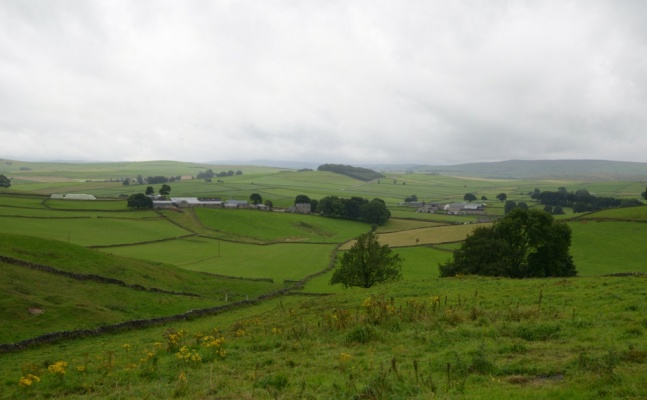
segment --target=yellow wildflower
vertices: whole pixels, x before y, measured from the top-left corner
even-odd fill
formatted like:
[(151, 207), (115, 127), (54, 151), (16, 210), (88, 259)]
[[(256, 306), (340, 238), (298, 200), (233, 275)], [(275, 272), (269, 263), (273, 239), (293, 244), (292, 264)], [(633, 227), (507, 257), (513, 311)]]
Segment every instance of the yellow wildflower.
[(30, 387), (33, 383), (40, 382), (40, 378), (38, 376), (31, 374), (29, 374), (25, 377), (21, 377), (19, 383), (20, 386), (25, 387)]

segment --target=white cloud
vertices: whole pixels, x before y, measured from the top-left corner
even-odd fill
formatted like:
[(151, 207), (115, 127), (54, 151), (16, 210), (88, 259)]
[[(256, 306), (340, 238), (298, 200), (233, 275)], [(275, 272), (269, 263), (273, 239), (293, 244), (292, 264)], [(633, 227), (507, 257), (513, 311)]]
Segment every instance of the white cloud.
[(529, 2), (353, 1), (297, 2), (291, 1), (237, 2), (161, 1), (92, 1), (24, 2), (16, 0), (0, 2), (0, 138), (3, 144), (0, 157), (22, 159), (125, 160), (168, 159), (193, 161), (266, 159), (356, 163), (380, 162), (437, 164), (495, 160), (576, 158), (644, 161), (647, 90), (644, 73), (647, 63), (646, 7), (640, 4), (603, 1)]

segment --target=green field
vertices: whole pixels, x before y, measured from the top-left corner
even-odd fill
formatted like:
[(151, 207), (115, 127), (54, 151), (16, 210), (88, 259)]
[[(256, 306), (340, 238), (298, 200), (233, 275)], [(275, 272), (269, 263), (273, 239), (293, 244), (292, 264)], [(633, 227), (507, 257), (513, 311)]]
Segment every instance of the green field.
[(308, 275), (323, 269), (328, 265), (330, 255), (335, 246), (331, 244), (284, 244), (256, 245), (233, 242), (221, 241), (205, 238), (187, 238), (171, 242), (145, 244), (134, 246), (117, 247), (105, 250), (113, 254), (168, 263), (190, 270), (238, 277), (255, 278), (273, 278), (278, 284), (285, 280), (299, 280)]
[[(220, 314), (73, 340), (64, 340), (2, 355), (0, 398), (89, 398), (356, 399), (647, 398), (647, 352), (645, 298), (647, 206), (559, 216), (572, 228), (571, 252), (580, 276), (568, 279), (438, 278), (438, 269), (480, 221), (503, 217), (503, 204), (496, 199), (497, 193), (507, 193), (508, 199), (542, 208), (528, 196), (532, 190), (585, 189), (598, 195), (635, 199), (644, 188), (644, 182), (592, 179), (493, 179), (426, 173), (409, 174), (389, 172), (380, 181), (363, 182), (332, 173), (249, 166), (216, 166), (161, 161), (157, 162), (72, 164), (15, 162), (0, 164), (0, 173), (13, 177), (11, 189), (0, 189), (0, 255), (57, 269), (58, 274), (0, 261), (0, 316), (5, 323), (0, 329), (0, 345), (53, 332), (94, 328), (116, 323), (171, 316), (233, 303), (238, 307)], [(181, 181), (171, 182), (172, 196), (201, 196), (244, 199), (257, 192), (278, 209), (291, 206), (296, 195), (380, 198), (386, 201), (394, 218), (376, 229), (381, 243), (390, 245), (403, 259), (403, 281), (362, 289), (331, 286), (329, 268), (336, 251), (348, 249), (356, 236), (372, 229), (368, 224), (310, 215), (225, 209), (129, 210), (120, 195), (142, 192), (147, 185), (123, 185), (117, 180), (139, 176), (184, 176)], [(460, 202), (466, 192), (487, 197), (486, 216), (461, 216), (415, 213), (415, 209), (397, 205), (412, 194), (428, 202)], [(189, 178), (205, 170), (241, 170), (243, 174), (206, 182)], [(97, 195), (98, 201), (50, 200), (52, 193), (84, 193)], [(69, 363), (65, 375), (47, 371), (57, 360)], [(183, 330), (188, 333), (172, 344), (169, 334)], [(21, 386), (19, 380), (31, 374), (41, 379)], [(283, 288), (288, 294), (264, 300), (264, 296)], [(92, 274), (104, 280), (85, 280), (71, 274)], [(300, 288), (291, 283), (315, 275)], [(225, 339), (216, 345), (209, 335)]]
[(236, 210), (199, 208), (195, 210), (197, 216), (208, 229), (232, 234), (236, 236), (247, 237), (264, 242), (314, 242), (337, 243), (349, 240), (370, 229), (370, 225), (344, 220), (336, 220), (319, 216), (284, 213), (272, 213), (253, 210)]

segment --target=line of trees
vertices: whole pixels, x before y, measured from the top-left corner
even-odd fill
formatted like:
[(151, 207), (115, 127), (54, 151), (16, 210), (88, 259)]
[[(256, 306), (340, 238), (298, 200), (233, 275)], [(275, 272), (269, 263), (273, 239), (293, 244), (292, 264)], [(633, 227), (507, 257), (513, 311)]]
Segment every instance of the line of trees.
[(354, 167), (349, 165), (333, 164), (323, 164), (316, 169), (319, 171), (328, 171), (348, 176), (359, 180), (366, 181), (382, 178), (384, 177), (384, 175), (370, 169), (361, 167)]
[(318, 203), (317, 211), (323, 216), (353, 220), (357, 220), (379, 225), (385, 224), (391, 216), (390, 212), (382, 199), (376, 198), (370, 200), (359, 197), (351, 197), (350, 199), (340, 198), (336, 196), (328, 196), (321, 199)]
[(530, 197), (537, 200), (542, 204), (546, 206), (557, 207), (572, 207), (575, 213), (595, 211), (603, 209), (643, 205), (638, 199), (618, 199), (610, 197), (595, 196), (585, 189), (581, 189), (574, 192), (569, 192), (565, 187), (561, 187), (556, 191), (541, 191), (535, 188)]
[(237, 175), (241, 175), (244, 173), (240, 170), (234, 171), (235, 170), (222, 171), (218, 173), (214, 173), (213, 169), (209, 169), (205, 171), (200, 171), (196, 176), (197, 179), (210, 179), (214, 177), (225, 177)]

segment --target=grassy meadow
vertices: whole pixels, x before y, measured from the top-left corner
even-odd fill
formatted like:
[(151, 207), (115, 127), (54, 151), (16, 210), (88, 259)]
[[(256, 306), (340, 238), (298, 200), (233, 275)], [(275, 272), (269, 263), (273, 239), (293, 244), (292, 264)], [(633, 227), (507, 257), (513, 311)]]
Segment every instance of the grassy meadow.
[[(0, 189), (0, 274), (0, 319), (0, 346), (45, 334), (182, 314), (188, 311), (233, 304), (233, 309), (211, 316), (184, 318), (172, 323), (46, 344), (0, 354), (0, 399), (80, 398), (357, 399), (502, 399), (534, 399), (647, 398), (647, 361), (646, 274), (647, 206), (561, 216), (573, 231), (571, 251), (580, 276), (574, 278), (517, 280), (476, 277), (438, 278), (438, 269), (474, 228), (503, 215), (503, 204), (494, 198), (504, 191), (509, 199), (541, 208), (527, 194), (533, 190), (582, 189), (604, 196), (639, 198), (644, 181), (492, 179), (430, 174), (389, 172), (379, 181), (363, 182), (331, 173), (250, 166), (217, 166), (170, 162), (64, 164), (15, 162), (0, 164), (0, 172), (13, 178), (11, 189)], [(245, 199), (256, 192), (279, 208), (291, 206), (296, 195), (383, 198), (392, 212), (392, 220), (377, 229), (380, 240), (403, 257), (403, 281), (362, 289), (328, 285), (334, 256), (351, 247), (353, 238), (371, 229), (367, 224), (308, 215), (225, 209), (129, 210), (120, 195), (142, 192), (147, 185), (123, 185), (116, 180), (138, 176), (183, 176), (181, 181), (171, 182), (172, 196), (197, 196)], [(415, 213), (415, 209), (397, 205), (412, 194), (428, 202), (459, 202), (467, 191), (487, 198), (487, 216), (457, 216)], [(188, 178), (206, 170), (243, 170), (243, 174), (206, 182)], [(50, 200), (53, 193), (84, 193), (97, 195), (98, 201)], [(14, 260), (52, 267), (57, 273), (25, 267)], [(263, 298), (279, 289), (286, 289), (288, 294)], [(313, 276), (302, 286), (292, 283)], [(84, 279), (88, 274), (102, 279)]]

